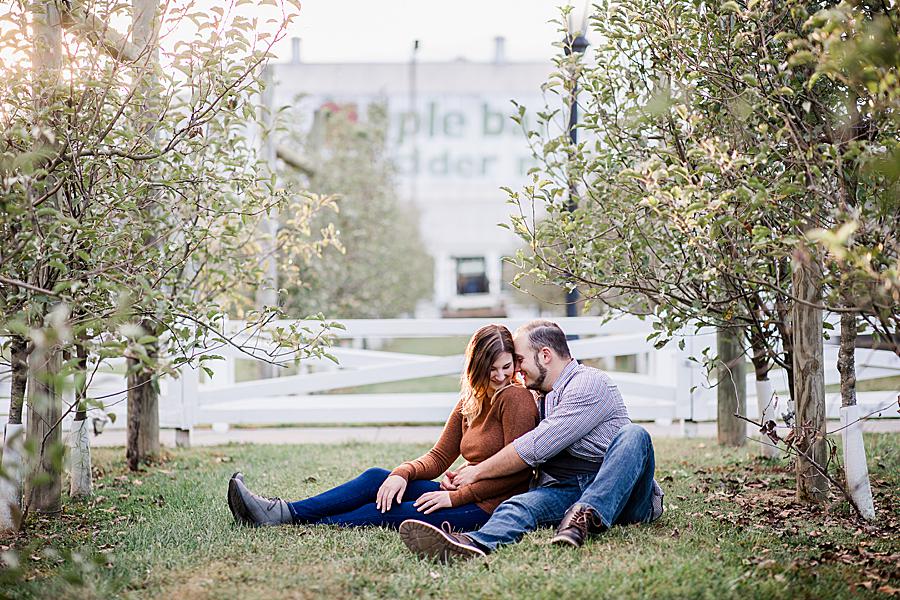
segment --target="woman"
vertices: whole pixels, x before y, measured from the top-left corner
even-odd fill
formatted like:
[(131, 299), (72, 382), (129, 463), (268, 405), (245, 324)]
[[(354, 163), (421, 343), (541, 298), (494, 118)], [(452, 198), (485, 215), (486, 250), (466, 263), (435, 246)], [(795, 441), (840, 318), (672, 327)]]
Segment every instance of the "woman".
[[(257, 496), (246, 489), (241, 473), (236, 473), (229, 483), (228, 501), (235, 521), (252, 526), (287, 524), (330, 524), (346, 526), (384, 526), (396, 528), (404, 519), (415, 518), (440, 526), (446, 522), (452, 527), (468, 531), (480, 527), (500, 503), (513, 495), (526, 491), (531, 473), (527, 469), (505, 477), (481, 481), (458, 489), (452, 481), (455, 474), (448, 470), (460, 454), (468, 463), (475, 464), (493, 455), (513, 440), (536, 426), (538, 417), (533, 394), (513, 381), (515, 370), (513, 339), (507, 328), (500, 325), (488, 325), (478, 330), (468, 343), (461, 383), (461, 397), (449, 418), (438, 441), (429, 452), (390, 471), (378, 468), (370, 468), (354, 479), (316, 496), (290, 503), (280, 499)], [(441, 484), (431, 480), (446, 472)]]

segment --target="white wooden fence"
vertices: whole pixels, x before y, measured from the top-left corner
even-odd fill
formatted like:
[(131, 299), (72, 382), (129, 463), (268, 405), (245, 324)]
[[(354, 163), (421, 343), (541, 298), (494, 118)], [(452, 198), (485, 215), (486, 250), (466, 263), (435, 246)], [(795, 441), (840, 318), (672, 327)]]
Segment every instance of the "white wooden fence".
[[(457, 400), (457, 393), (334, 393), (339, 390), (373, 384), (414, 380), (432, 376), (460, 375), (464, 356), (434, 356), (377, 350), (385, 340), (403, 338), (467, 337), (491, 319), (345, 320), (346, 331), (336, 332), (342, 344), (331, 351), (339, 360), (339, 366), (327, 360), (306, 360), (299, 374), (236, 383), (236, 360), (249, 358), (231, 347), (215, 351), (226, 359), (209, 364), (216, 372), (210, 381), (202, 381), (199, 370), (185, 366), (179, 378), (161, 382), (160, 425), (186, 432), (201, 424), (412, 423), (443, 422)], [(569, 343), (574, 357), (601, 364), (617, 384), (633, 419), (667, 424), (676, 421), (703, 421), (716, 419), (716, 393), (701, 366), (689, 357), (700, 357), (704, 348), (716, 346), (713, 331), (684, 336), (684, 350), (674, 342), (659, 350), (646, 341), (651, 324), (628, 316), (603, 324), (596, 318), (579, 317), (555, 319), (568, 334), (580, 336)], [(857, 349), (857, 379), (861, 381), (900, 374), (900, 359), (890, 351)], [(125, 426), (124, 379), (112, 373), (96, 376), (90, 392), (93, 397), (103, 396), (108, 410), (118, 416), (112, 427)], [(897, 390), (859, 393), (862, 415), (885, 407), (880, 416), (897, 418)], [(779, 398), (776, 415), (787, 410), (787, 381), (784, 372), (774, 370), (770, 375)], [(826, 385), (840, 381), (836, 366), (837, 346), (825, 345)], [(748, 415), (757, 416), (752, 369), (747, 381)], [(615, 372), (613, 358), (629, 356), (636, 372)], [(827, 417), (839, 418), (839, 394), (827, 394)], [(526, 320), (499, 320), (513, 331)], [(227, 331), (240, 331), (243, 323), (228, 322)], [(0, 395), (8, 398), (8, 376)], [(0, 398), (0, 414), (6, 410)]]

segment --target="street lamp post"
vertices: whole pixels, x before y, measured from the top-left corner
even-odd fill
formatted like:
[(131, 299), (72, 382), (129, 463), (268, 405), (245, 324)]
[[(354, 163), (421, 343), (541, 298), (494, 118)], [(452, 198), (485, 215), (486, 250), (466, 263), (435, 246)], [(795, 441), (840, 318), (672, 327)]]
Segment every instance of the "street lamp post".
[[(577, 100), (578, 88), (576, 79), (571, 96), (568, 129), (573, 149), (577, 144), (578, 104)], [(567, 35), (565, 42), (565, 54), (568, 56), (575, 52), (583, 54), (589, 44), (583, 33), (579, 32), (573, 39), (572, 34)], [(577, 304), (580, 296), (576, 287), (566, 291), (566, 317), (573, 317), (578, 315)], [(566, 209), (573, 213), (577, 207), (577, 196), (576, 181), (569, 177), (569, 196)]]

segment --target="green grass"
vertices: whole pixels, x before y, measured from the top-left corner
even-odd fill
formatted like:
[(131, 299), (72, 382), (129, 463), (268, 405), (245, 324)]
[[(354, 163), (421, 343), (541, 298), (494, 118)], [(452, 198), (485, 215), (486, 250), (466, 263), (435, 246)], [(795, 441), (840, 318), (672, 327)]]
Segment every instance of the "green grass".
[(709, 440), (657, 440), (657, 476), (667, 490), (667, 513), (653, 525), (614, 528), (577, 551), (549, 546), (550, 530), (541, 530), (492, 555), (487, 562), (472, 562), (446, 567), (414, 559), (393, 531), (377, 529), (355, 530), (309, 526), (256, 530), (234, 527), (225, 501), (226, 480), (235, 469), (245, 470), (250, 488), (291, 499), (317, 493), (373, 465), (392, 466), (425, 450), (426, 446), (364, 444), (276, 446), (239, 445), (171, 451), (163, 461), (135, 475), (125, 471), (122, 449), (98, 449), (95, 453), (97, 495), (89, 502), (65, 501), (62, 515), (32, 518), (25, 534), (0, 539), (0, 550), (16, 549), (21, 560), (19, 571), (0, 571), (0, 596), (14, 598), (304, 598), (308, 597), (587, 598), (814, 598), (879, 597), (878, 589), (900, 588), (897, 572), (900, 471), (900, 435), (866, 436), (879, 517), (877, 525), (857, 524), (842, 501), (811, 509), (792, 502), (793, 475), (783, 466), (750, 458), (751, 449), (724, 450)]
[[(390, 382), (338, 389), (326, 393), (332, 394), (361, 393), (406, 393), (455, 392), (459, 390), (459, 376), (437, 376), (406, 381)], [(465, 353), (468, 337), (455, 337), (429, 338), (400, 338), (387, 340), (381, 350), (387, 352), (407, 353), (437, 356), (448, 356)], [(235, 381), (240, 382), (258, 379), (258, 368), (256, 362), (249, 360), (237, 360), (235, 367)], [(294, 367), (279, 370), (279, 376), (295, 375), (298, 370)], [(215, 369), (215, 363), (211, 367)]]
[(396, 338), (387, 341), (382, 348), (383, 351), (441, 356), (448, 356), (464, 353), (470, 337), (462, 336), (450, 336), (435, 338)]
[[(856, 390), (858, 392), (881, 391), (900, 391), (900, 375), (886, 377), (867, 380), (858, 380)], [(825, 387), (827, 393), (840, 392), (840, 384), (833, 384)]]
[(360, 386), (330, 390), (325, 394), (353, 394), (398, 393), (422, 393), (445, 392), (458, 392), (460, 388), (460, 380), (458, 376), (435, 376), (426, 378), (364, 385)]

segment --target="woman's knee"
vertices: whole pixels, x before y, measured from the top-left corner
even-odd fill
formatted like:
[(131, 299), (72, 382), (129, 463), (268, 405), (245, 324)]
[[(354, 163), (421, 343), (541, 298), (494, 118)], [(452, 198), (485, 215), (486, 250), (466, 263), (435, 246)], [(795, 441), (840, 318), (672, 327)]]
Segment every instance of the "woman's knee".
[(372, 467), (360, 474), (359, 478), (364, 479), (368, 481), (375, 481), (382, 482), (390, 475), (390, 471), (385, 469), (376, 467)]

